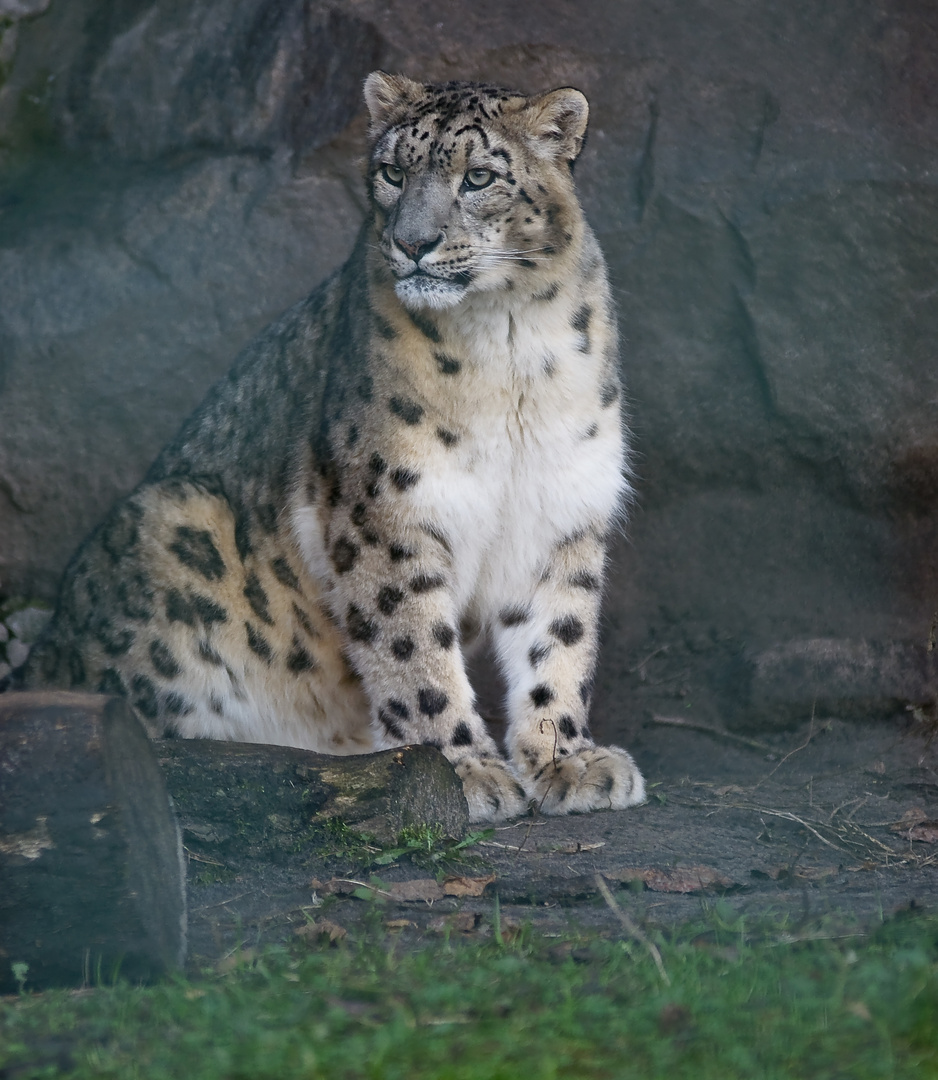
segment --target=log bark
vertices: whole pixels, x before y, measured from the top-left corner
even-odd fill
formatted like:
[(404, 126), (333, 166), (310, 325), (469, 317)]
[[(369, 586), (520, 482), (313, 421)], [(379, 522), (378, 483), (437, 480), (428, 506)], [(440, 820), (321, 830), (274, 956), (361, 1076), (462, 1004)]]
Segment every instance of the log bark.
[(0, 991), (16, 990), (13, 965), (25, 965), (26, 985), (35, 989), (55, 985), (76, 985), (121, 976), (134, 981), (150, 978), (183, 963), (186, 939), (185, 873), (179, 828), (147, 736), (124, 700), (96, 695), (42, 692), (5, 694), (0, 701)]
[(448, 760), (435, 748), (416, 744), (367, 755), (328, 756), (288, 747), (200, 740), (166, 740), (153, 744), (181, 823), (187, 846), (203, 853), (220, 852), (229, 867), (259, 860), (277, 864), (292, 860), (331, 842), (326, 831), (336, 820), (353, 832), (386, 845), (395, 843), (405, 826), (440, 825), (449, 836), (462, 839), (468, 829), (468, 810), (460, 782)]

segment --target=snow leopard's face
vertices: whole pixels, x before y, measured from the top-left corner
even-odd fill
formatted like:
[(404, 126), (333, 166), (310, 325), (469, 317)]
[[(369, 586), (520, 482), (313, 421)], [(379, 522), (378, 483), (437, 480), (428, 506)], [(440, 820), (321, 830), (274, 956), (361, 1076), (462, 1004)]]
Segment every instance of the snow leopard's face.
[(544, 284), (554, 257), (571, 245), (579, 216), (570, 169), (582, 147), (588, 116), (587, 101), (579, 91), (567, 88), (529, 97), (488, 85), (468, 83), (422, 85), (399, 76), (372, 73), (364, 87), (372, 120), (368, 178), (381, 250), (395, 278), (398, 297), (409, 309), (445, 308), (459, 303), (468, 292), (515, 288), (535, 292)]

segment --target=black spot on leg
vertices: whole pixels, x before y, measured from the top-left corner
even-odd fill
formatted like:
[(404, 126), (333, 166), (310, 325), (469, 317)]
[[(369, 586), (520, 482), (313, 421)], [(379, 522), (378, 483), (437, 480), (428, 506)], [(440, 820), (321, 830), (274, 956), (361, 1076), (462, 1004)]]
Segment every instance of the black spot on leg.
[(384, 614), (389, 616), (394, 614), (394, 613), (404, 597), (403, 591), (395, 586), (387, 585), (382, 587), (377, 596), (377, 607)]
[(459, 435), (441, 427), (436, 428), (436, 435), (446, 447), (451, 448), (459, 442)]
[(445, 710), (449, 703), (447, 695), (440, 689), (433, 687), (425, 687), (418, 690), (418, 709), (424, 715), (431, 718), (437, 716)]
[(561, 735), (567, 739), (574, 739), (577, 735), (577, 730), (572, 718), (570, 715), (563, 715), (557, 722), (558, 729)]
[(277, 557), (271, 561), (270, 565), (273, 572), (278, 581), (287, 588), (300, 592), (300, 582), (286, 559), (282, 557)]
[(444, 622), (439, 622), (433, 626), (432, 631), (433, 637), (442, 649), (447, 650), (453, 646), (456, 638), (456, 632), (451, 626)]
[(406, 661), (410, 659), (415, 650), (415, 641), (409, 636), (397, 637), (392, 641), (391, 648), (392, 653), (399, 661)]
[(209, 581), (222, 580), (226, 570), (225, 563), (214, 543), (211, 534), (206, 530), (197, 530), (187, 526), (178, 526), (175, 531), (176, 538), (169, 548), (182, 564), (194, 570)]
[(250, 571), (247, 576), (243, 594), (257, 617), (265, 624), (272, 625), (274, 621), (269, 613), (269, 599), (258, 578), (254, 571)]
[(163, 678), (171, 679), (176, 677), (183, 671), (168, 647), (162, 640), (156, 639), (151, 642), (149, 648), (150, 658), (154, 668)]
[(579, 570), (569, 577), (568, 582), (571, 586), (589, 591), (597, 591), (600, 587), (600, 581), (597, 575), (585, 570)]
[(523, 624), (529, 621), (531, 617), (531, 612), (529, 607), (525, 606), (516, 605), (504, 608), (499, 613), (499, 618), (502, 625), (508, 628)]
[(469, 746), (473, 744), (473, 736), (469, 725), (464, 721), (460, 721), (454, 729), (450, 740), (451, 746)]
[(547, 706), (554, 700), (555, 696), (553, 689), (546, 684), (542, 683), (533, 688), (530, 693), (530, 698), (534, 706), (539, 708)]
[(446, 585), (446, 580), (443, 574), (430, 575), (421, 573), (410, 580), (410, 588), (416, 594), (421, 594), (442, 588)]
[(376, 452), (374, 452), (369, 460), (369, 470), (376, 476), (382, 475), (386, 472), (387, 466), (386, 462), (381, 455)]
[(273, 651), (268, 641), (251, 623), (246, 621), (245, 625), (248, 647), (259, 657), (269, 664), (272, 659)]
[(383, 708), (379, 708), (378, 713), (378, 718), (386, 730), (393, 738), (405, 741), (405, 736), (403, 731), (389, 711)]
[(587, 430), (585, 433), (585, 438), (590, 439), (594, 438), (598, 435), (599, 429), (599, 424), (594, 422)]
[(424, 414), (424, 408), (412, 399), (394, 396), (389, 401), (390, 411), (411, 427), (419, 424)]
[(412, 547), (397, 543), (391, 543), (388, 550), (391, 561), (395, 563), (408, 560), (414, 557), (416, 553)]
[(563, 644), (567, 646), (571, 646), (581, 640), (585, 632), (582, 621), (574, 615), (566, 615), (553, 621), (549, 628), (549, 633)]
[(349, 572), (353, 567), (359, 554), (359, 547), (347, 537), (343, 535), (334, 543), (331, 555), (331, 561), (337, 573), (342, 574)]
[(551, 652), (552, 646), (547, 643), (539, 643), (532, 646), (529, 651), (528, 656), (531, 665), (536, 668)]
[(586, 680), (579, 685), (579, 694), (581, 701), (584, 705), (588, 705), (592, 694), (593, 688), (592, 680)]
[(397, 699), (389, 699), (386, 703), (387, 709), (397, 717), (403, 720), (408, 720), (410, 717), (410, 711), (406, 704)]
[(391, 480), (394, 485), (399, 491), (403, 492), (415, 486), (420, 479), (420, 473), (404, 466), (400, 466), (393, 470), (391, 474)]
[(349, 604), (346, 621), (349, 634), (352, 640), (370, 644), (377, 637), (379, 630), (377, 623), (368, 617), (354, 604)]
[(354, 506), (350, 516), (352, 523), (359, 528), (363, 527), (367, 523), (368, 511), (367, 506), (363, 503), (359, 502)]

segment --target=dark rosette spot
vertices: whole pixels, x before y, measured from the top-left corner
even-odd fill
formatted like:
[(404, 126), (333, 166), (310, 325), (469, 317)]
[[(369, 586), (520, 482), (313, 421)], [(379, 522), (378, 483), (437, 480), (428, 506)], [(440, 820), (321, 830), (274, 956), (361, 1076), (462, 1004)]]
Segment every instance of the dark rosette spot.
[(415, 650), (415, 641), (409, 636), (403, 636), (393, 640), (391, 647), (393, 655), (399, 660), (404, 661), (409, 660)]
[(247, 576), (243, 594), (257, 617), (265, 624), (272, 625), (274, 621), (269, 613), (269, 599), (258, 578), (254, 571), (250, 571)]
[(423, 406), (411, 399), (394, 396), (389, 401), (390, 411), (401, 419), (410, 426), (418, 425), (424, 414)]
[(547, 706), (554, 700), (555, 696), (553, 689), (546, 684), (540, 684), (531, 690), (530, 694), (530, 698), (534, 706), (539, 708)]
[(432, 718), (443, 712), (448, 704), (448, 696), (441, 690), (434, 687), (426, 687), (418, 690), (418, 708), (422, 714)]
[(450, 740), (452, 746), (469, 746), (473, 744), (473, 736), (469, 725), (464, 721), (460, 721), (454, 729)]
[(377, 597), (377, 605), (379, 610), (384, 614), (390, 616), (394, 613), (404, 597), (404, 593), (400, 588), (390, 585), (385, 585), (380, 590)]
[(171, 679), (176, 677), (183, 671), (168, 647), (162, 640), (156, 639), (151, 642), (149, 648), (150, 658), (154, 668), (163, 678)]
[(266, 662), (270, 664), (272, 658), (273, 652), (269, 643), (263, 635), (249, 622), (245, 622), (248, 647), (258, 656)]
[(567, 739), (574, 739), (577, 735), (577, 730), (572, 718), (570, 715), (564, 715), (559, 719), (557, 724), (560, 734)]
[(549, 628), (550, 634), (566, 646), (570, 646), (580, 641), (585, 632), (582, 621), (574, 615), (566, 615), (553, 621)]
[(349, 634), (352, 640), (370, 644), (376, 637), (379, 631), (379, 627), (375, 621), (369, 618), (355, 604), (349, 604), (347, 612), (347, 625)]
[(499, 619), (503, 626), (508, 627), (512, 627), (523, 624), (530, 620), (531, 616), (531, 612), (529, 607), (520, 605), (514, 605), (502, 609), (499, 614)]
[(454, 644), (456, 637), (456, 633), (453, 627), (444, 622), (441, 622), (434, 625), (432, 632), (434, 638), (441, 648), (446, 649), (450, 649)]
[(332, 563), (337, 573), (342, 574), (349, 572), (353, 567), (359, 554), (359, 547), (346, 536), (340, 536), (333, 546), (331, 557)]
[(169, 548), (182, 564), (194, 570), (208, 580), (221, 580), (226, 570), (223, 558), (214, 544), (211, 534), (206, 530), (197, 530), (187, 526), (178, 526), (175, 531), (175, 539)]

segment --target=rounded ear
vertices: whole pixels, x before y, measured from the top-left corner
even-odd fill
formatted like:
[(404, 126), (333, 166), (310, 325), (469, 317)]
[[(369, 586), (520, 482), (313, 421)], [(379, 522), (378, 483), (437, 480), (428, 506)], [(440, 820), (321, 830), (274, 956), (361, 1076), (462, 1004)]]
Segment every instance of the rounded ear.
[(372, 135), (376, 133), (386, 126), (389, 120), (402, 106), (414, 100), (423, 90), (422, 85), (401, 75), (388, 74), (382, 71), (374, 71), (365, 78), (363, 90), (365, 102), (370, 115)]
[(531, 132), (543, 140), (554, 143), (556, 155), (572, 163), (579, 155), (583, 148), (589, 113), (588, 101), (583, 93), (573, 88), (565, 87), (538, 95), (528, 100), (524, 113)]

